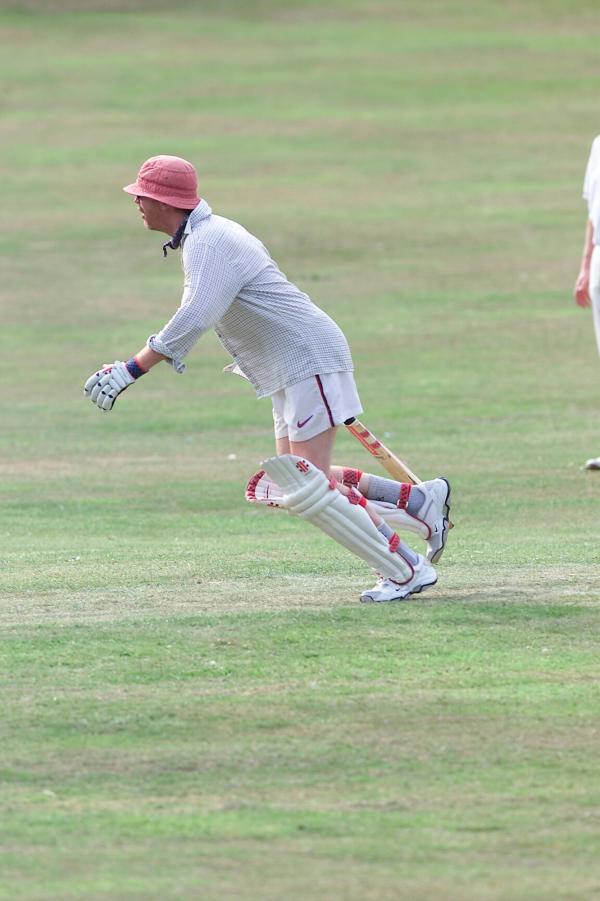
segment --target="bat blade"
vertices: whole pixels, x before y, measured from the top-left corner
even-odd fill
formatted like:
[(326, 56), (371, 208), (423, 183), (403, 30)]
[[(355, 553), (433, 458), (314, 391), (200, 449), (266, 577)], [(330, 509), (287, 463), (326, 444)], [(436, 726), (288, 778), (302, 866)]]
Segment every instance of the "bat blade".
[(359, 420), (355, 419), (345, 423), (346, 428), (356, 437), (369, 453), (377, 459), (383, 467), (388, 472), (398, 481), (419, 484), (422, 480), (410, 469), (406, 463), (399, 458), (381, 442)]

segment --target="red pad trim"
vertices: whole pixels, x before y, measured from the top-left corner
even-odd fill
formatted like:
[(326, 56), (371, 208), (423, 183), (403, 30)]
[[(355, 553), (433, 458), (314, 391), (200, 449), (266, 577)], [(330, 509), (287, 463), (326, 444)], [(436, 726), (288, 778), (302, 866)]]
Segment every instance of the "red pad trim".
[(357, 487), (362, 476), (363, 472), (357, 469), (351, 468), (344, 468), (343, 471), (342, 483), (349, 487)]
[(249, 481), (247, 485), (245, 493), (245, 497), (247, 501), (252, 503), (256, 502), (256, 487), (259, 482), (263, 477), (266, 471), (263, 470), (256, 473)]
[(367, 503), (366, 498), (353, 488), (351, 488), (349, 492), (348, 497), (349, 502), (353, 505), (358, 505), (364, 508)]
[(399, 546), (400, 542), (400, 536), (395, 532), (389, 540), (389, 547), (391, 552), (396, 552)]
[(397, 505), (401, 509), (405, 509), (407, 506), (411, 491), (412, 487), (411, 483), (402, 483), (400, 493), (399, 499)]

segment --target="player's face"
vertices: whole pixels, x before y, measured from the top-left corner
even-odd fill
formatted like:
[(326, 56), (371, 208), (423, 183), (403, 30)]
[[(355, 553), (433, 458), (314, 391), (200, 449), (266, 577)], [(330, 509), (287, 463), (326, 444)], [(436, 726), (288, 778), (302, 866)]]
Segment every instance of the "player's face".
[(147, 229), (152, 230), (165, 231), (165, 205), (160, 202), (150, 198), (141, 196), (136, 196), (135, 201)]

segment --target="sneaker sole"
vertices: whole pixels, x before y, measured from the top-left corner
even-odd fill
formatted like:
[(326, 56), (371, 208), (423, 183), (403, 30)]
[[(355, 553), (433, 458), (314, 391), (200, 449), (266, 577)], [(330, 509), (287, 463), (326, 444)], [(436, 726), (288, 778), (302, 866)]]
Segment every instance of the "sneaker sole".
[(380, 604), (381, 603), (396, 603), (400, 601), (408, 600), (412, 596), (418, 594), (435, 585), (438, 581), (436, 577), (433, 581), (422, 584), (406, 594), (395, 598), (391, 598), (384, 600), (379, 600), (368, 597), (361, 596), (360, 601), (364, 603)]
[(449, 529), (449, 520), (450, 504), (451, 488), (447, 479), (443, 477), (439, 477), (444, 481), (447, 487), (447, 493), (444, 502), (444, 515), (441, 540), (442, 542), (440, 546), (431, 557), (427, 557), (428, 561), (434, 564), (438, 562), (444, 552), (447, 541)]

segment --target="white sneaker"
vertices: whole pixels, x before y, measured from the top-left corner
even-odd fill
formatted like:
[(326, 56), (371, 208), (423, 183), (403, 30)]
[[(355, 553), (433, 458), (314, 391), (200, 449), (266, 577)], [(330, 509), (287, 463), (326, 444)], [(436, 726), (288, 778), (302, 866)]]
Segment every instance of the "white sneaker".
[(592, 458), (587, 460), (585, 465), (585, 469), (590, 470), (600, 470), (600, 457), (595, 457), (597, 458)]
[(426, 558), (433, 563), (437, 563), (443, 554), (447, 540), (449, 528), (448, 521), (450, 506), (450, 484), (444, 477), (420, 483), (416, 487), (425, 494), (425, 499), (421, 507), (414, 517), (424, 523), (428, 530)]
[(437, 575), (434, 569), (425, 558), (419, 555), (419, 562), (415, 565), (413, 578), (407, 583), (401, 584), (393, 580), (381, 577), (373, 588), (362, 593), (360, 598), (362, 602), (387, 602), (405, 599), (411, 595), (419, 593), (434, 585), (437, 581)]

